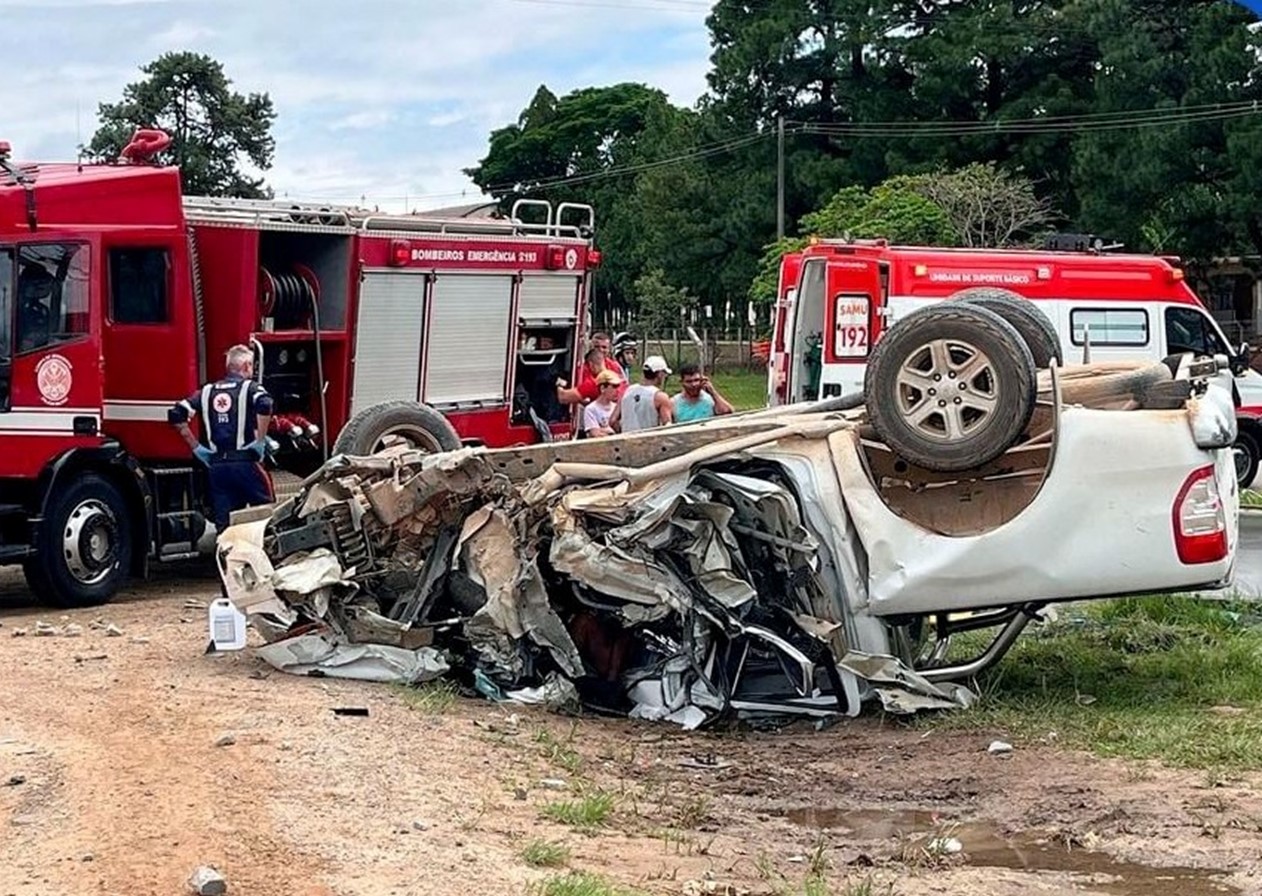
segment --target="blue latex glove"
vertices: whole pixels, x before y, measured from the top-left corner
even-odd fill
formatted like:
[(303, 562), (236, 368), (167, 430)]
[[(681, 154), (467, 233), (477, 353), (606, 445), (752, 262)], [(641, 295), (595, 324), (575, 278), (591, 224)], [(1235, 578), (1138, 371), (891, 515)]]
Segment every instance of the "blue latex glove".
[(209, 465), (210, 460), (213, 456), (214, 452), (206, 446), (198, 444), (193, 450), (194, 456), (205, 465)]
[(251, 450), (258, 456), (259, 460), (263, 459), (266, 453), (267, 445), (267, 440), (264, 438), (259, 438), (252, 442), (246, 446), (247, 450)]

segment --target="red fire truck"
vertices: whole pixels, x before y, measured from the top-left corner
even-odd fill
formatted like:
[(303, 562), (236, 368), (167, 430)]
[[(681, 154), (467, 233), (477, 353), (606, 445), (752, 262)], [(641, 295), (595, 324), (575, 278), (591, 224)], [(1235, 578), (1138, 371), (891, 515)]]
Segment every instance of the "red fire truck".
[[(821, 240), (782, 258), (769, 361), (768, 399), (771, 405), (835, 396), (863, 390), (870, 352), (884, 330), (915, 309), (946, 300), (979, 301), (1008, 316), (1012, 301), (1043, 312), (1032, 320), (1045, 344), (1058, 346), (1062, 362), (1160, 360), (1172, 354), (1226, 355), (1232, 365), (1238, 397), (1237, 476), (1244, 487), (1256, 476), (1262, 442), (1262, 376), (1248, 367), (1247, 346), (1233, 347), (1187, 283), (1177, 258), (1103, 252), (1084, 236), (1047, 251), (960, 249), (895, 246), (884, 240), (859, 241)], [(1031, 319), (1012, 322), (1029, 327)]]
[(88, 605), (109, 600), (129, 575), (144, 575), (150, 562), (195, 556), (211, 530), (203, 514), (205, 475), (167, 420), (167, 407), (222, 372), (225, 351), (239, 342), (255, 348), (257, 376), (277, 401), (270, 434), (278, 487), (316, 469), (332, 452), (367, 453), (396, 438), (443, 450), (465, 443), (496, 447), (547, 439), (569, 432), (569, 411), (555, 404), (554, 381), (572, 378), (581, 360), (582, 325), (592, 277), (601, 259), (593, 244), (594, 216), (590, 206), (522, 200), (505, 220), (383, 215), (347, 208), (182, 196), (178, 170), (147, 163), (167, 140), (160, 132), (141, 132), (116, 165), (23, 164), (10, 160), (9, 146), (0, 142), (0, 564), (21, 563), (34, 592), (54, 605)]

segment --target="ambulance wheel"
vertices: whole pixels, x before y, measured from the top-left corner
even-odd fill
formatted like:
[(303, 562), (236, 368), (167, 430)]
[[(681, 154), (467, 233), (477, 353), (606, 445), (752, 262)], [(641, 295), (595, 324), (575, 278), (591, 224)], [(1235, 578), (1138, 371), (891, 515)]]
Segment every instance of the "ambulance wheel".
[(1058, 366), (1063, 366), (1063, 350), (1056, 330), (1050, 320), (1027, 299), (1009, 290), (990, 287), (977, 287), (960, 291), (952, 296), (951, 300), (985, 308), (999, 315), (1016, 329), (1028, 346), (1037, 369), (1048, 368), (1052, 359), (1056, 360)]
[(981, 466), (1002, 455), (1026, 429), (1035, 406), (1037, 382), (1033, 356), (1018, 331), (1002, 317), (986, 308), (958, 303), (944, 303), (916, 310), (896, 323), (875, 343), (865, 377), (864, 396), (869, 421), (886, 444), (905, 460), (931, 471), (959, 471)]
[(462, 446), (460, 438), (444, 416), (432, 408), (415, 401), (391, 401), (369, 407), (355, 415), (342, 430), (334, 445), (334, 453), (366, 456), (399, 445), (432, 453), (454, 450)]
[(38, 597), (51, 605), (64, 608), (93, 606), (109, 602), (126, 578), (132, 548), (132, 535), (127, 524), (128, 510), (124, 496), (112, 482), (96, 474), (86, 473), (75, 478), (51, 499), (39, 531), (36, 556), (23, 565), (27, 581)]
[(1262, 450), (1254, 433), (1247, 432), (1242, 429), (1238, 431), (1237, 438), (1232, 447), (1238, 484), (1241, 489), (1249, 488), (1256, 477), (1262, 457)]

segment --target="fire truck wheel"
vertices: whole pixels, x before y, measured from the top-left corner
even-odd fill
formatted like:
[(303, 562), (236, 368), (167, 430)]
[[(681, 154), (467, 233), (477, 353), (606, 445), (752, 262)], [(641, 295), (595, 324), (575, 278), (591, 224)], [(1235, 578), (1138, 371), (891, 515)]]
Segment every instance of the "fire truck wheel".
[(889, 447), (910, 463), (935, 471), (958, 471), (984, 465), (1005, 452), (1027, 427), (1036, 401), (1036, 371), (1031, 353), (1018, 331), (997, 314), (983, 307), (945, 302), (917, 310), (896, 323), (875, 345), (867, 368), (864, 391), (869, 422)]
[(986, 308), (1002, 317), (1017, 330), (1028, 346), (1037, 368), (1044, 369), (1050, 366), (1050, 360), (1055, 359), (1058, 366), (1064, 366), (1063, 351), (1056, 329), (1049, 319), (1027, 299), (1012, 291), (990, 287), (977, 287), (963, 290), (953, 295), (952, 300)]
[(27, 582), (43, 601), (58, 607), (80, 607), (98, 605), (110, 600), (126, 577), (132, 548), (131, 533), (126, 523), (128, 511), (124, 497), (113, 483), (97, 474), (87, 473), (73, 479), (50, 501), (38, 539), (36, 556), (24, 565)]
[(445, 417), (434, 409), (415, 401), (391, 401), (369, 407), (355, 415), (342, 430), (334, 445), (334, 453), (365, 456), (401, 444), (434, 453), (461, 448), (460, 438)]

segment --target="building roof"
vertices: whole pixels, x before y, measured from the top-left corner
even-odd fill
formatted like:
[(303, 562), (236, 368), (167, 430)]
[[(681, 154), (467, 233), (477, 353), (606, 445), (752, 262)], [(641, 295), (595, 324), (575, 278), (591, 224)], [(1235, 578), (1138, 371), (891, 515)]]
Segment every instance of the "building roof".
[(494, 200), (478, 203), (415, 211), (413, 214), (419, 217), (448, 219), (457, 218), (499, 218), (504, 216), (498, 211), (498, 205)]

